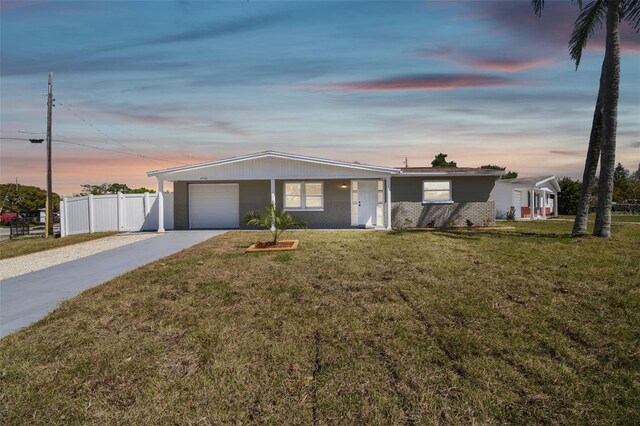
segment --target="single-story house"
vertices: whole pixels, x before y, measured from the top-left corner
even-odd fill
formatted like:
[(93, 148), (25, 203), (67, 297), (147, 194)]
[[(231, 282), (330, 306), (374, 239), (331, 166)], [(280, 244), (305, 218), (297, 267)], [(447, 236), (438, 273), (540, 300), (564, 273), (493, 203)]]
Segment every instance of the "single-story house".
[(148, 176), (157, 178), (159, 191), (159, 231), (164, 231), (164, 182), (173, 182), (173, 224), (175, 229), (245, 228), (243, 217), (250, 211), (261, 212), (269, 203), (290, 212), (313, 228), (342, 228), (359, 227), (388, 229), (405, 226), (439, 226), (452, 222), (463, 226), (467, 219), (478, 225), (495, 223), (495, 181), (502, 175), (501, 171), (466, 168), (397, 168), (331, 160), (273, 151), (265, 151), (217, 161), (148, 172)]
[(540, 176), (536, 177), (530, 177), (498, 180), (496, 184), (496, 218), (505, 218), (512, 206), (515, 210), (515, 215), (516, 219), (543, 219), (552, 216), (558, 216), (558, 195), (560, 188), (558, 181), (555, 176)]

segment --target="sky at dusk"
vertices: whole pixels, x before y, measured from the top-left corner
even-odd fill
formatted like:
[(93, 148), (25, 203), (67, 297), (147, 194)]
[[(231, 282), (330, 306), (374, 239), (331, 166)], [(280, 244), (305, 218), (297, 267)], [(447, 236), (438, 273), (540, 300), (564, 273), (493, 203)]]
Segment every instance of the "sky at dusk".
[[(328, 158), (399, 167), (407, 156), (410, 166), (429, 165), (435, 154), (443, 151), (460, 166), (501, 165), (524, 176), (548, 174), (581, 178), (603, 56), (604, 30), (594, 35), (576, 72), (566, 45), (579, 10), (574, 1), (547, 1), (542, 19), (535, 17), (528, 0), (516, 1), (417, 1), (413, 2), (271, 1), (202, 2), (172, 1), (141, 2), (121, 1), (1, 1), (0, 89), (1, 181), (45, 186), (45, 147), (19, 139), (45, 137), (47, 72), (54, 72), (53, 151), (54, 191), (70, 196), (85, 183), (117, 182), (154, 188), (156, 179), (146, 178), (147, 171), (213, 160), (269, 149)], [(617, 160), (634, 170), (640, 161), (640, 36), (622, 23), (622, 58)]]

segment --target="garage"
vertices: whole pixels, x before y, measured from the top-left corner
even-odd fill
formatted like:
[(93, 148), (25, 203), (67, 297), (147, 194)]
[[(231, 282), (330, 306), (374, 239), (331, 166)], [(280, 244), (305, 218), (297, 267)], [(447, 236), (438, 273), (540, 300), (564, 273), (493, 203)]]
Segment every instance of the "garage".
[(235, 183), (226, 183), (222, 184), (189, 184), (189, 229), (195, 229), (222, 228), (239, 228), (239, 184)]

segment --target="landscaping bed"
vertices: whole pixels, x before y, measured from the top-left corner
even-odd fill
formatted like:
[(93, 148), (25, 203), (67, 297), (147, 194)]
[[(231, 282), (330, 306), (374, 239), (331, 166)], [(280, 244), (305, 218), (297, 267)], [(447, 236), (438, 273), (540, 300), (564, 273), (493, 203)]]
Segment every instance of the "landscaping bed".
[(260, 242), (253, 244), (246, 249), (245, 252), (253, 252), (272, 251), (293, 250), (297, 249), (299, 244), (299, 240), (283, 240), (275, 243), (271, 242)]
[(613, 224), (613, 239), (570, 238), (571, 223), (517, 222), (513, 232), (452, 230), (425, 234), (408, 232), (289, 232), (288, 238), (304, 239), (298, 250), (250, 257), (243, 253), (250, 242), (268, 239), (268, 232), (230, 232), (124, 275), (65, 302), (45, 319), (2, 340), (0, 350), (0, 416), (5, 424), (549, 424), (635, 424), (640, 416), (640, 364), (637, 359), (640, 336), (639, 249), (640, 227)]

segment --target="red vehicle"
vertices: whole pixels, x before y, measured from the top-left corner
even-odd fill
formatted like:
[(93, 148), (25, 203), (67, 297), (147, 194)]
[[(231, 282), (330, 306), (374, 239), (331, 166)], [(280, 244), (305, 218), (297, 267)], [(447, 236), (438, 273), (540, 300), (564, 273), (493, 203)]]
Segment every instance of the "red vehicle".
[(6, 213), (2, 213), (0, 216), (0, 222), (3, 224), (9, 224), (9, 222), (15, 218), (17, 218), (17, 213), (13, 213), (7, 212)]

